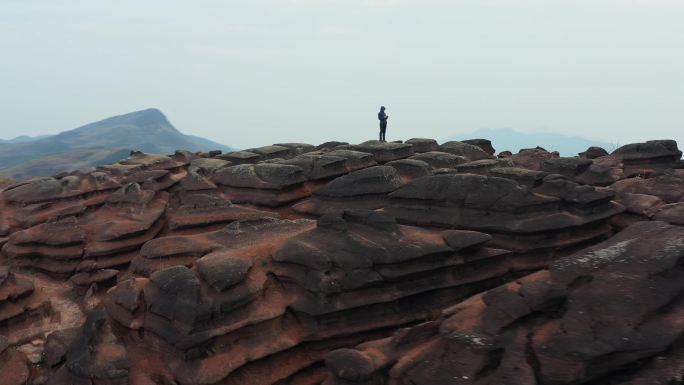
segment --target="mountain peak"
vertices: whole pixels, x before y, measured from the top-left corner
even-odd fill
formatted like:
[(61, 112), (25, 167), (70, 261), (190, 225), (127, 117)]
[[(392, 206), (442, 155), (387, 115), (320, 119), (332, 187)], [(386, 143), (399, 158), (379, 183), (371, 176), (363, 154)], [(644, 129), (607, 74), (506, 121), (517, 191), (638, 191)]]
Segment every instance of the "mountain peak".
[(132, 115), (143, 116), (153, 118), (163, 119), (166, 120), (166, 116), (162, 113), (162, 111), (156, 108), (148, 108), (143, 110), (137, 111), (122, 115), (120, 116)]
[(158, 108), (150, 108), (112, 117), (111, 117), (82, 127), (87, 127), (104, 123), (113, 124), (132, 124), (146, 126), (144, 125), (157, 124), (161, 124), (171, 126), (171, 124), (163, 113)]
[(40, 140), (35, 140), (18, 143), (4, 143), (0, 149), (0, 173), (16, 177), (24, 177), (36, 175), (48, 175), (74, 168), (111, 162), (111, 158), (118, 156), (131, 150), (139, 150), (150, 153), (172, 154), (178, 149), (191, 151), (230, 150), (225, 146), (205, 139), (183, 134), (172, 125), (164, 114), (157, 108), (146, 109), (108, 118)]

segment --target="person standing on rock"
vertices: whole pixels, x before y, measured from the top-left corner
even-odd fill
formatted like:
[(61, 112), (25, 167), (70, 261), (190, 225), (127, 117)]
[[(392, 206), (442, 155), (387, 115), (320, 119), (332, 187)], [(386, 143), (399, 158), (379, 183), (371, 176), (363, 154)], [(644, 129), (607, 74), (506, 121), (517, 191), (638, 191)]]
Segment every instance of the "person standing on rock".
[(387, 120), (389, 117), (385, 112), (385, 107), (381, 106), (378, 114), (378, 118), (380, 122), (380, 127), (379, 140), (383, 142), (385, 142), (386, 141), (385, 136), (387, 125)]

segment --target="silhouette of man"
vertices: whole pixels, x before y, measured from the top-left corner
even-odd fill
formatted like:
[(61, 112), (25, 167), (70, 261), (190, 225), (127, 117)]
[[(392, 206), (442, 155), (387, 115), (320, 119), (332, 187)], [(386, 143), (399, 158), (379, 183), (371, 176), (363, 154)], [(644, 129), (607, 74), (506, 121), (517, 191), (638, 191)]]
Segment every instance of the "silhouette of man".
[(378, 118), (380, 122), (380, 128), (379, 139), (380, 141), (385, 142), (385, 136), (387, 125), (387, 120), (389, 117), (385, 112), (385, 107), (381, 106), (378, 114)]

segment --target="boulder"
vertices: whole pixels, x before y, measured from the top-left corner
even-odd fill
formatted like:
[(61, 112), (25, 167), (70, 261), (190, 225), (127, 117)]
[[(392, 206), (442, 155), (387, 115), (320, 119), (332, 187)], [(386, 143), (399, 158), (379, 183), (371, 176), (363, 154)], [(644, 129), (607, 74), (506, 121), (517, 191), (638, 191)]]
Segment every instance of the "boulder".
[(399, 159), (406, 158), (413, 155), (413, 148), (411, 144), (403, 143), (384, 142), (372, 140), (373, 141), (367, 141), (353, 146), (353, 150), (372, 154), (375, 160), (380, 163), (383, 163)]
[(588, 159), (593, 159), (604, 156), (608, 155), (608, 153), (604, 148), (595, 146), (591, 146), (585, 151), (578, 154), (580, 157)]
[(492, 159), (493, 156), (479, 147), (475, 145), (463, 142), (455, 141), (450, 141), (440, 144), (439, 151), (449, 153), (455, 155), (462, 156), (472, 161), (480, 160), (485, 159)]
[(469, 140), (464, 140), (461, 142), (474, 145), (480, 148), (487, 153), (491, 155), (494, 155), (496, 151), (495, 150), (492, 145), (491, 141), (486, 139), (467, 139)]
[(401, 160), (392, 161), (385, 164), (387, 166), (395, 168), (404, 182), (417, 178), (428, 175), (432, 175), (432, 170), (431, 166), (427, 163), (423, 161), (415, 159), (399, 159)]
[(414, 153), (422, 153), (426, 152), (437, 151), (439, 147), (438, 143), (434, 139), (416, 138), (412, 138), (404, 142), (412, 145)]

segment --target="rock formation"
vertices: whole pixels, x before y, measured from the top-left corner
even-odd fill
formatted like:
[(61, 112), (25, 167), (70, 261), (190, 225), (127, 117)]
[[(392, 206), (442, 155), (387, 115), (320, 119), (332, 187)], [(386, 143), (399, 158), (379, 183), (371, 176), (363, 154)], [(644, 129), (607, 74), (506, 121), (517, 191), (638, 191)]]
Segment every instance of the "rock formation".
[(414, 138), (402, 143), (366, 142), (359, 144), (329, 142), (316, 146), (300, 143), (282, 143), (227, 153), (178, 151), (171, 156), (133, 152), (124, 160), (98, 168), (0, 185), (0, 384), (180, 385), (241, 384), (351, 384), (676, 384), (684, 377), (683, 345), (684, 177), (676, 142), (656, 141), (624, 146), (611, 154), (592, 148), (572, 159), (536, 147), (496, 156), (492, 143), (484, 139), (439, 144), (432, 139)]

